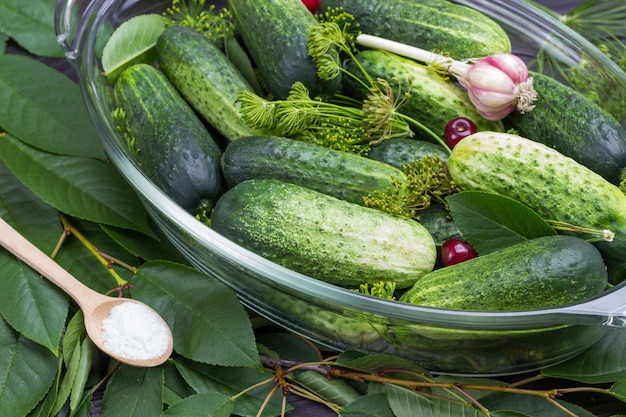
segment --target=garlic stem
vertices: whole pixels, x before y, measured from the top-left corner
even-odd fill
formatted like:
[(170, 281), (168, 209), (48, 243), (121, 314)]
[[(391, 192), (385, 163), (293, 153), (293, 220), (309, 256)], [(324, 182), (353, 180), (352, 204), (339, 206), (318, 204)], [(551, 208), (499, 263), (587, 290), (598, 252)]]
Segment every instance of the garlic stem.
[(409, 45), (372, 35), (366, 34), (359, 34), (356, 39), (357, 43), (365, 47), (383, 50), (423, 62), (429, 65), (434, 65), (442, 68), (447, 71), (448, 67), (452, 64), (454, 60), (448, 57)]

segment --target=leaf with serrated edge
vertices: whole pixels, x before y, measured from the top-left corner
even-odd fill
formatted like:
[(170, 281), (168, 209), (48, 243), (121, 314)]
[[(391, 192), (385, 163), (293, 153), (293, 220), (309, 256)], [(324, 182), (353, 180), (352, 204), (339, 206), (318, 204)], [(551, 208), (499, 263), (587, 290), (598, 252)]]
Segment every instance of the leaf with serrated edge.
[(154, 235), (147, 223), (147, 213), (134, 192), (112, 165), (96, 159), (56, 155), (40, 151), (7, 134), (0, 138), (0, 156), (13, 174), (35, 194), (45, 202), (64, 213), (93, 222), (133, 229), (149, 235)]
[(105, 45), (102, 56), (102, 64), (104, 72), (110, 82), (114, 82), (117, 77), (124, 69), (133, 64), (140, 63), (149, 63), (155, 59), (154, 47), (159, 36), (165, 29), (167, 24), (170, 20), (163, 15), (155, 14), (142, 14), (134, 17), (122, 23), (113, 33)]
[(36, 55), (50, 57), (63, 57), (63, 51), (56, 41), (54, 23), (56, 0), (31, 0), (27, 1), (19, 0), (2, 0), (0, 3), (0, 32), (4, 32), (14, 38), (23, 48)]
[(492, 193), (477, 191), (466, 191), (448, 196), (446, 201), (449, 205), (453, 220), (465, 238), (479, 254), (487, 254), (529, 239), (556, 234), (554, 230), (548, 223), (532, 210), (516, 200)]
[(230, 397), (219, 393), (202, 393), (190, 396), (174, 404), (163, 413), (161, 417), (229, 417), (234, 409), (234, 404)]
[(115, 372), (108, 383), (104, 394), (102, 412), (102, 417), (153, 417), (161, 415), (163, 408), (162, 402), (164, 377), (162, 367), (134, 367), (122, 364)]
[(4, 130), (34, 147), (51, 153), (106, 159), (102, 145), (86, 110), (79, 86), (63, 74), (38, 61), (24, 56), (8, 54), (0, 56), (0, 125)]
[(28, 338), (49, 349), (52, 353), (57, 354), (61, 337), (68, 311), (69, 305), (68, 298), (60, 290), (29, 267), (7, 252), (1, 251), (0, 256), (0, 269), (2, 273), (2, 279), (0, 279), (0, 312), (6, 321), (14, 328)]
[(588, 349), (575, 357), (565, 362), (551, 366), (542, 370), (545, 375), (560, 378), (575, 380), (579, 382), (590, 384), (608, 383), (621, 380), (626, 380), (626, 349), (618, 348), (626, 345), (626, 329), (614, 329), (606, 334), (602, 339), (597, 342)]
[(215, 279), (192, 268), (169, 262), (156, 261), (143, 264), (131, 281), (133, 287), (131, 291), (132, 296), (148, 304), (161, 314), (172, 330), (174, 338), (174, 349), (185, 357), (201, 362), (226, 366), (246, 366), (260, 368), (261, 366), (249, 317), (233, 291)]
[(46, 395), (56, 376), (58, 360), (49, 350), (17, 333), (0, 317), (0, 407), (3, 416), (24, 416)]
[[(215, 392), (230, 396), (236, 395), (254, 385), (261, 385), (253, 390), (247, 391), (244, 395), (238, 396), (235, 405), (234, 415), (243, 416), (256, 416), (260, 405), (266, 398), (275, 384), (273, 380), (273, 374), (266, 370), (261, 371), (256, 369), (244, 367), (226, 367), (203, 364), (182, 359), (178, 359), (174, 362), (184, 380), (199, 393), (208, 392)], [(280, 390), (272, 395), (263, 412), (262, 417), (272, 417), (280, 414), (282, 395)], [(287, 411), (292, 408), (288, 404)]]

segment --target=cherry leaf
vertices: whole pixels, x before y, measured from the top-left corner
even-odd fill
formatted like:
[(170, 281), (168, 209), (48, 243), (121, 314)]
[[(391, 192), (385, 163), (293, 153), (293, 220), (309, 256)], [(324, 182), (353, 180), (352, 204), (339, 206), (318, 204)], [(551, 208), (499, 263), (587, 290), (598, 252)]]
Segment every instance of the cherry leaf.
[(446, 199), (455, 223), (471, 246), (481, 255), (499, 250), (523, 241), (543, 236), (556, 234), (553, 228), (543, 219), (531, 209), (518, 201), (497, 194), (479, 191), (465, 191), (450, 196)]
[(118, 75), (126, 68), (131, 65), (138, 63), (150, 63), (156, 58), (154, 47), (159, 36), (164, 31), (169, 20), (167, 17), (159, 14), (145, 14), (136, 16), (122, 23), (113, 33), (105, 45), (102, 54), (102, 64), (104, 72), (110, 82), (114, 82)]

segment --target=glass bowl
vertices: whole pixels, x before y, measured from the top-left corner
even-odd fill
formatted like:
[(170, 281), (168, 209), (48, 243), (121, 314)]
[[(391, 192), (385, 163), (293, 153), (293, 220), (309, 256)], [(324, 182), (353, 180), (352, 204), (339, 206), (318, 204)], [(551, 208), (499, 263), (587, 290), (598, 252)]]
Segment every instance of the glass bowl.
[[(171, 1), (117, 0), (59, 0), (57, 8), (57, 38), (77, 74), (90, 115), (110, 159), (137, 192), (145, 206), (158, 225), (193, 266), (220, 280), (235, 290), (244, 305), (279, 325), (329, 347), (341, 350), (353, 349), (371, 353), (393, 354), (413, 360), (433, 372), (461, 375), (502, 375), (520, 373), (559, 363), (587, 349), (613, 328), (623, 327), (625, 322), (626, 286), (615, 287), (592, 300), (560, 308), (525, 311), (490, 312), (448, 310), (422, 307), (371, 297), (319, 281), (277, 265), (233, 243), (202, 224), (170, 199), (148, 180), (133, 161), (111, 118), (112, 102), (111, 87), (103, 76), (99, 56), (102, 47), (114, 28), (134, 15), (165, 10)], [(626, 74), (590, 44), (545, 13), (520, 1), (485, 0), (481, 1), (456, 1), (486, 13), (501, 24), (510, 35), (515, 53), (528, 59), (533, 57), (542, 46), (566, 65), (576, 65), (583, 54), (618, 86), (626, 90)], [(219, 9), (226, 2), (214, 2)]]

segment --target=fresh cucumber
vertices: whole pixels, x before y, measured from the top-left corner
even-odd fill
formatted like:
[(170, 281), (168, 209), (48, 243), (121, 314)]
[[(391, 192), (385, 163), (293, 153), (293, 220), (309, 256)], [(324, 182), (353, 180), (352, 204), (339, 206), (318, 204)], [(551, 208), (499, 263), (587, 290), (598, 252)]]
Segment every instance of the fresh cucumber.
[(320, 0), (320, 12), (323, 13), (332, 8), (341, 8), (355, 17), (355, 21), (359, 24), (359, 30), (366, 34), (379, 36), (425, 49), (449, 54), (453, 59), (478, 58), (503, 52), (507, 53), (511, 51), (511, 44), (507, 34), (499, 24), (484, 14), (468, 7), (443, 0)]
[(267, 259), (290, 269), (327, 282), (348, 287), (357, 287), (363, 283), (372, 284), (381, 281), (394, 281), (399, 289), (409, 287), (433, 268), (436, 260), (436, 248), (432, 238), (425, 228), (417, 222), (358, 205), (294, 184), (267, 179), (245, 181), (228, 190), (218, 201), (211, 216), (210, 223), (212, 228), (227, 238)]
[(310, 92), (311, 96), (325, 96), (334, 94), (340, 88), (340, 77), (331, 81), (321, 80), (317, 75), (316, 62), (308, 55), (308, 41), (310, 29), (318, 23), (314, 15), (310, 13), (301, 0), (228, 0), (228, 5), (233, 15), (236, 28), (270, 92), (275, 99), (285, 99), (295, 81), (301, 81)]
[[(363, 50), (355, 56), (360, 66), (351, 61), (346, 64), (348, 71), (360, 79), (365, 80), (361, 67), (374, 79), (383, 79), (387, 81), (392, 89), (395, 97), (402, 97), (406, 92), (410, 92), (410, 99), (397, 111), (421, 123), (437, 135), (443, 136), (446, 124), (452, 119), (458, 117), (467, 117), (475, 123), (477, 130), (504, 131), (502, 121), (488, 121), (480, 115), (472, 104), (466, 91), (448, 80), (444, 80), (432, 71), (414, 61), (381, 50)], [(364, 99), (369, 93), (362, 85), (351, 77), (346, 76), (343, 83), (348, 93), (360, 99)]]
[(518, 131), (519, 135), (543, 143), (576, 160), (615, 184), (619, 183), (622, 171), (626, 166), (626, 131), (614, 117), (579, 92), (546, 75), (531, 72), (534, 87), (537, 93), (536, 106), (532, 111), (524, 113), (514, 112), (505, 119), (505, 123)]
[(280, 180), (301, 185), (350, 202), (363, 205), (363, 198), (377, 191), (383, 192), (397, 184), (406, 184), (408, 180), (402, 171), (389, 165), (352, 154), (309, 143), (276, 136), (253, 136), (240, 139), (231, 143), (226, 147), (222, 159), (222, 169), (225, 180), (230, 187), (249, 179), (259, 179), (263, 178)]
[(399, 169), (412, 162), (419, 159), (430, 156), (438, 156), (441, 161), (447, 161), (449, 153), (440, 145), (423, 140), (408, 139), (402, 138), (391, 138), (383, 141), (371, 149), (367, 156), (368, 158), (389, 164)]
[(421, 305), (440, 308), (475, 310), (526, 310), (560, 306), (591, 297), (600, 293), (607, 287), (607, 277), (606, 268), (600, 253), (591, 243), (575, 236), (553, 235), (525, 241), (509, 247), (450, 266), (438, 269), (424, 276), (409, 290), (401, 296), (400, 301)]
[(429, 231), (437, 245), (440, 245), (447, 240), (451, 238), (458, 238), (462, 237), (462, 233), (443, 204), (432, 204), (432, 205), (419, 211), (418, 218), (419, 222)]
[(547, 146), (529, 139), (512, 134), (488, 132), (479, 132), (465, 138), (454, 147), (448, 161), (449, 174), (463, 189), (473, 189), (497, 193), (513, 198), (525, 204), (547, 220), (556, 221), (596, 230), (609, 230), (615, 234), (613, 241), (601, 240), (595, 243), (605, 258), (610, 273), (615, 280), (622, 280), (626, 271), (626, 195), (617, 187), (585, 166)]
[(125, 116), (125, 128), (131, 139), (130, 147), (135, 151), (137, 163), (151, 180), (176, 202), (189, 211), (194, 212), (202, 208), (212, 207), (213, 203), (225, 189), (220, 164), (222, 152), (201, 120), (162, 73), (153, 67), (146, 64), (136, 64), (123, 71), (118, 78), (114, 87), (114, 95), (117, 106), (122, 109)]
[(257, 133), (245, 123), (241, 117), (237, 100), (239, 91), (245, 90), (254, 91), (241, 74), (214, 43), (205, 36), (191, 28), (180, 26), (173, 26), (166, 29), (157, 40), (156, 46), (157, 58), (161, 70), (168, 78), (186, 100), (207, 122), (229, 140), (233, 140), (243, 136), (249, 136)]

